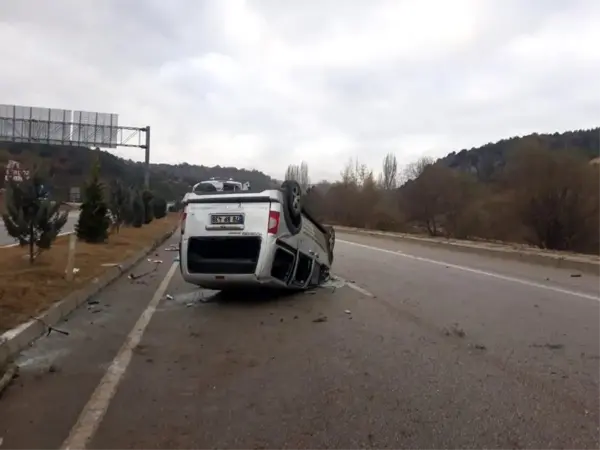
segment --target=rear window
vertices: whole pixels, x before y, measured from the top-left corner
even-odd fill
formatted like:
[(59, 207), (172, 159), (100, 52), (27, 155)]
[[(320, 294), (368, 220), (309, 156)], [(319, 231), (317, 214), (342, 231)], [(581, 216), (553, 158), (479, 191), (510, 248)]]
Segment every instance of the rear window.
[(223, 187), (223, 191), (226, 191), (230, 192), (239, 190), (235, 184), (224, 183)]
[(197, 194), (209, 193), (213, 193), (217, 191), (216, 187), (212, 184), (208, 183), (202, 183), (197, 186), (196, 187), (193, 192)]

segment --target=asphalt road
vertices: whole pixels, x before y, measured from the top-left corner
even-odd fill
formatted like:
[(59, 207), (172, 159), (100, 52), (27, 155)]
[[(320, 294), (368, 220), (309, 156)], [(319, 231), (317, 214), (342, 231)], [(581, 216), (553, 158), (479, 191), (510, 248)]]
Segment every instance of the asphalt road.
[[(63, 228), (62, 233), (73, 232), (78, 219), (79, 211), (69, 212), (69, 216), (67, 222)], [(17, 242), (7, 233), (3, 223), (0, 223), (0, 247), (13, 244)]]
[[(55, 333), (43, 338), (20, 358), (21, 375), (0, 399), (0, 432), (5, 448), (57, 448), (63, 446), (105, 448), (599, 448), (600, 305), (597, 276), (572, 277), (571, 272), (497, 260), (379, 239), (339, 234), (334, 270), (339, 279), (335, 286), (276, 299), (249, 293), (228, 297), (186, 285), (170, 262), (175, 254), (161, 250), (156, 256), (164, 261), (155, 272), (134, 281), (123, 278), (59, 327), (70, 335)], [(137, 274), (148, 271), (150, 262), (134, 270)]]

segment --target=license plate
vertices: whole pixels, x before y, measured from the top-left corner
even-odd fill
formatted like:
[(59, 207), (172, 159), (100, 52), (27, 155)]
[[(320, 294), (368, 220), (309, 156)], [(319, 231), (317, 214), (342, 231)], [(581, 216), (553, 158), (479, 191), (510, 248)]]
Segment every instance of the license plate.
[(244, 225), (244, 216), (241, 214), (217, 214), (215, 215), (211, 215), (211, 225)]

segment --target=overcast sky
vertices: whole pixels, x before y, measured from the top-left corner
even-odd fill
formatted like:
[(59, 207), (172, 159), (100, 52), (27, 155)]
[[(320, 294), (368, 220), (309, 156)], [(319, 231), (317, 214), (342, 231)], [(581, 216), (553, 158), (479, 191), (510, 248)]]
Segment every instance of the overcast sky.
[[(423, 155), (442, 156), (451, 151), (530, 132), (554, 132), (600, 125), (600, 1), (592, 0), (220, 0), (0, 0), (0, 103), (119, 113), (120, 125), (152, 126), (152, 159), (156, 162), (226, 165), (258, 169), (281, 179), (288, 164), (307, 160), (312, 180), (336, 178), (348, 157), (357, 157), (378, 171), (385, 153), (394, 152), (402, 165)], [(140, 160), (142, 151), (117, 148), (116, 154)]]

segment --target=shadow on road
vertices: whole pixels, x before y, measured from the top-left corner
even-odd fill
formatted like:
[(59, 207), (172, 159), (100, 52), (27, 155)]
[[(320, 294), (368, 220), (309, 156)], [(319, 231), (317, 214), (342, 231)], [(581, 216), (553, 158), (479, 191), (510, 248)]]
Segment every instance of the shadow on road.
[(246, 289), (238, 289), (223, 291), (216, 291), (210, 295), (206, 296), (203, 301), (207, 303), (217, 303), (219, 306), (228, 307), (232, 306), (237, 307), (255, 307), (270, 303), (288, 301), (293, 300), (304, 293), (299, 291), (284, 290), (262, 289), (258, 288), (252, 289), (244, 288)]

